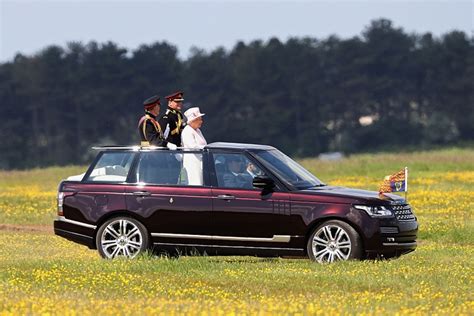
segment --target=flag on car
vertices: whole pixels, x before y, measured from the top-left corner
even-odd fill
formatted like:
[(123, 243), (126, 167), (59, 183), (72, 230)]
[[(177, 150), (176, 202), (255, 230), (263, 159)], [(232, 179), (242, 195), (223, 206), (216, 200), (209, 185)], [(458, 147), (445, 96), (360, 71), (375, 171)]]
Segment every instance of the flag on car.
[(384, 182), (380, 185), (379, 189), (379, 193), (402, 192), (407, 192), (408, 178), (408, 169), (406, 166), (405, 168), (398, 172), (394, 174), (385, 177)]

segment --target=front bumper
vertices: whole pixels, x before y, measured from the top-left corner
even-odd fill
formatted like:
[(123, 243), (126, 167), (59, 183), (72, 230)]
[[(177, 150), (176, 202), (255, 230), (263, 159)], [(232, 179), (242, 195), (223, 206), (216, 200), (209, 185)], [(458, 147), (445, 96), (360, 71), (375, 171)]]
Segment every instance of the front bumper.
[(379, 219), (372, 236), (367, 241), (366, 250), (369, 257), (376, 255), (382, 255), (385, 257), (395, 257), (414, 251), (417, 246), (417, 235), (419, 226), (417, 220), (407, 221), (400, 221), (393, 219)]

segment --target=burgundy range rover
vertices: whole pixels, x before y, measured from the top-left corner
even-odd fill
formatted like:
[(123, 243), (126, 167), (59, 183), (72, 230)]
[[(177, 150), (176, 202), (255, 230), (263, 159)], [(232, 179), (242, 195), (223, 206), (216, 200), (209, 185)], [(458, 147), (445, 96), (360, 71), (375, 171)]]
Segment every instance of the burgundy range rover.
[(416, 247), (418, 223), (410, 207), (402, 197), (389, 194), (384, 200), (375, 192), (326, 185), (286, 155), (271, 146), (230, 143), (211, 143), (201, 150), (168, 150), (150, 147), (103, 147), (85, 174), (68, 178), (60, 183), (58, 197), (58, 217), (54, 222), (55, 234), (95, 249), (105, 258), (120, 256), (133, 257), (148, 249), (162, 251), (195, 250), (209, 254), (255, 255), (260, 256), (305, 256), (320, 262), (378, 257), (394, 257), (413, 251)]

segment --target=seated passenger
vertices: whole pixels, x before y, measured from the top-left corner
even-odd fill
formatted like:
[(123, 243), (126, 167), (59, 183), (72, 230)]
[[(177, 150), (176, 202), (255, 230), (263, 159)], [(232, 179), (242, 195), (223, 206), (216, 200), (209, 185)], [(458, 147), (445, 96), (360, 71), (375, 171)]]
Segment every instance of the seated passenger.
[(228, 172), (224, 173), (223, 179), (224, 183), (224, 187), (235, 188), (241, 188), (252, 189), (253, 187), (252, 182), (253, 178), (250, 174), (246, 172), (242, 172), (242, 160), (237, 157), (233, 156), (229, 156), (226, 160), (227, 166), (227, 171)]
[(252, 178), (252, 179), (256, 177), (257, 176), (261, 176), (262, 174), (261, 170), (251, 162), (249, 162), (247, 166), (246, 171)]

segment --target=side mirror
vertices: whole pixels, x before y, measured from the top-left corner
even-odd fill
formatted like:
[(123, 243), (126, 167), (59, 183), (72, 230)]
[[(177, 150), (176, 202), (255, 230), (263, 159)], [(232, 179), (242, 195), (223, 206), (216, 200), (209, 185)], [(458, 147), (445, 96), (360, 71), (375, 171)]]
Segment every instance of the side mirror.
[(274, 180), (266, 176), (255, 176), (252, 183), (255, 188), (258, 188), (264, 190), (266, 189), (267, 190), (273, 189), (275, 186)]

